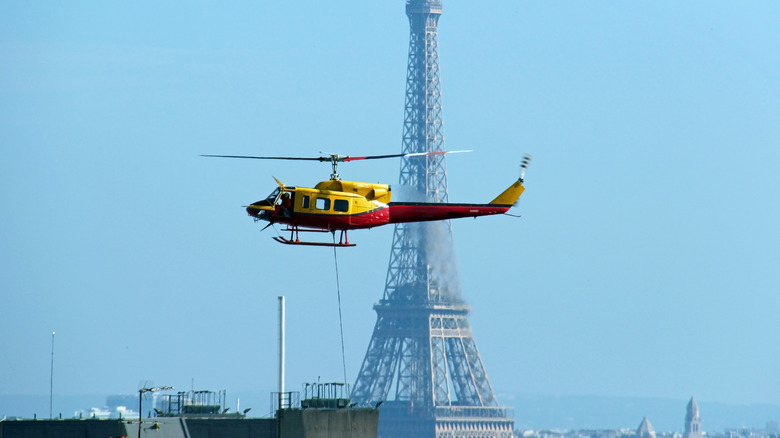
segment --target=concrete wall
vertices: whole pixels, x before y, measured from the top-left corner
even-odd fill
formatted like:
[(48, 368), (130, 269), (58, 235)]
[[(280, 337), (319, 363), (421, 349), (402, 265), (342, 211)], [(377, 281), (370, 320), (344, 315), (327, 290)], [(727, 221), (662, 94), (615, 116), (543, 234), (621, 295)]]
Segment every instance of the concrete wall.
[(277, 424), (276, 419), (196, 419), (186, 418), (186, 425), (189, 432), (189, 438), (277, 438)]
[[(157, 418), (144, 418), (141, 430), (141, 438), (277, 438), (277, 423), (275, 419), (223, 419), (172, 417), (159, 417)], [(138, 420), (71, 420), (40, 420), (0, 421), (0, 438), (138, 438)]]
[(280, 419), (283, 438), (376, 438), (379, 419), (379, 411), (374, 409), (289, 409), (281, 411)]
[(0, 438), (112, 438), (127, 437), (127, 431), (123, 421), (117, 420), (97, 420), (89, 419), (87, 420), (38, 420), (4, 421), (0, 422)]
[[(280, 412), (280, 423), (274, 418), (257, 419), (170, 417), (144, 418), (141, 427), (141, 438), (278, 438), (278, 425), (282, 424), (283, 438), (376, 438), (379, 416), (378, 409), (287, 409)], [(0, 438), (138, 438), (139, 426), (137, 420), (119, 419), (104, 420), (90, 419), (71, 419), (67, 420), (22, 420), (0, 421)]]

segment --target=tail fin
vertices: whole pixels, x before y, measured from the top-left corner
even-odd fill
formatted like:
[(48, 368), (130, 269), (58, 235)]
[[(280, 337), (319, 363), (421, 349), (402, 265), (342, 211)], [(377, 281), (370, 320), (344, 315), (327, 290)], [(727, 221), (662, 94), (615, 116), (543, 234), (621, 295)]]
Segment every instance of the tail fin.
[(524, 191), (524, 187), (521, 180), (518, 180), (503, 192), (500, 195), (490, 202), (490, 204), (501, 205), (514, 205)]
[(524, 181), (525, 172), (531, 159), (531, 155), (525, 155), (522, 162), (520, 177), (515, 183), (490, 202), (490, 204), (505, 205), (514, 205), (522, 194), (524, 190), (524, 186), (522, 185)]

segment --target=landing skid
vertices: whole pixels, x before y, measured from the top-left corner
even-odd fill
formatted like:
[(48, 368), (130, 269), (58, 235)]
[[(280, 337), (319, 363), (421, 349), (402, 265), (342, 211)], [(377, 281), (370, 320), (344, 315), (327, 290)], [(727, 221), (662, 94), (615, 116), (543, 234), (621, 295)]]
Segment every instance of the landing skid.
[(320, 246), (331, 247), (352, 247), (357, 245), (353, 243), (338, 243), (318, 242), (300, 241), (290, 240), (280, 236), (274, 236), (273, 239), (280, 243), (292, 245)]
[(290, 238), (288, 239), (281, 236), (274, 236), (273, 239), (280, 243), (291, 245), (321, 246), (330, 247), (352, 247), (357, 245), (349, 242), (346, 230), (342, 230), (338, 244), (335, 241), (335, 231), (331, 231), (334, 236), (334, 242), (330, 243), (326, 242), (319, 242), (301, 241), (299, 238), (299, 232), (328, 232), (327, 230), (305, 229), (301, 229), (297, 227), (290, 227), (283, 231), (290, 231), (291, 233)]

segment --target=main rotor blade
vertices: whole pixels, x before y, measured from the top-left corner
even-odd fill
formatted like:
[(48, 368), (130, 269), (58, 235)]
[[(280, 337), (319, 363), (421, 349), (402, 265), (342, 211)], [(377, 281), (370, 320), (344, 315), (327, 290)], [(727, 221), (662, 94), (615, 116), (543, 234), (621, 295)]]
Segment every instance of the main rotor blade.
[(345, 157), (343, 161), (354, 161), (358, 160), (379, 159), (391, 158), (400, 157), (421, 156), (434, 155), (439, 155), (452, 153), (456, 153), (471, 152), (471, 150), (462, 150), (458, 151), (437, 151), (431, 152), (409, 153), (396, 154), (382, 155), (369, 156), (357, 157)]
[(458, 150), (456, 151), (440, 151), (428, 152), (414, 153), (404, 154), (407, 156), (415, 156), (436, 155), (444, 154), (461, 153), (465, 153), (472, 152), (472, 150)]
[(298, 160), (321, 161), (328, 161), (331, 159), (324, 157), (281, 157), (259, 156), (251, 156), (229, 155), (211, 155), (205, 154), (201, 157), (212, 157), (229, 158), (252, 159), (275, 160)]
[(349, 156), (344, 156), (336, 154), (330, 154), (329, 156), (311, 157), (291, 157), (269, 156), (256, 156), (234, 155), (223, 155), (201, 154), (202, 157), (234, 158), (243, 159), (276, 160), (302, 160), (307, 161), (334, 162), (343, 162), (374, 159), (382, 159), (402, 157), (436, 155), (467, 152), (472, 152), (469, 150), (461, 150), (459, 151), (437, 151), (431, 152), (409, 153), (393, 154), (353, 157)]
[(388, 155), (365, 156), (359, 157), (352, 157), (348, 156), (343, 158), (343, 161), (355, 161), (359, 160), (378, 159), (392, 158), (405, 156), (407, 154), (390, 154)]

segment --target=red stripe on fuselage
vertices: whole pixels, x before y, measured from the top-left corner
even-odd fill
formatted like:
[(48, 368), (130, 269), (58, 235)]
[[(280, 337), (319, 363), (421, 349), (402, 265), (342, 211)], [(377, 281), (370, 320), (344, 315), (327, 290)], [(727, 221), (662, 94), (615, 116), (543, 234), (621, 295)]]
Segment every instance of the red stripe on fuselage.
[(448, 204), (426, 203), (390, 203), (390, 223), (395, 223), (427, 221), (443, 220), (466, 217), (473, 217), (506, 213), (512, 206), (505, 205), (483, 204)]
[(295, 212), (291, 217), (283, 216), (270, 216), (273, 222), (294, 226), (330, 230), (357, 229), (370, 228), (391, 223), (399, 223), (444, 220), (466, 217), (474, 217), (506, 213), (512, 207), (508, 205), (480, 204), (407, 203), (391, 203), (387, 205), (368, 212), (357, 214), (312, 213)]

